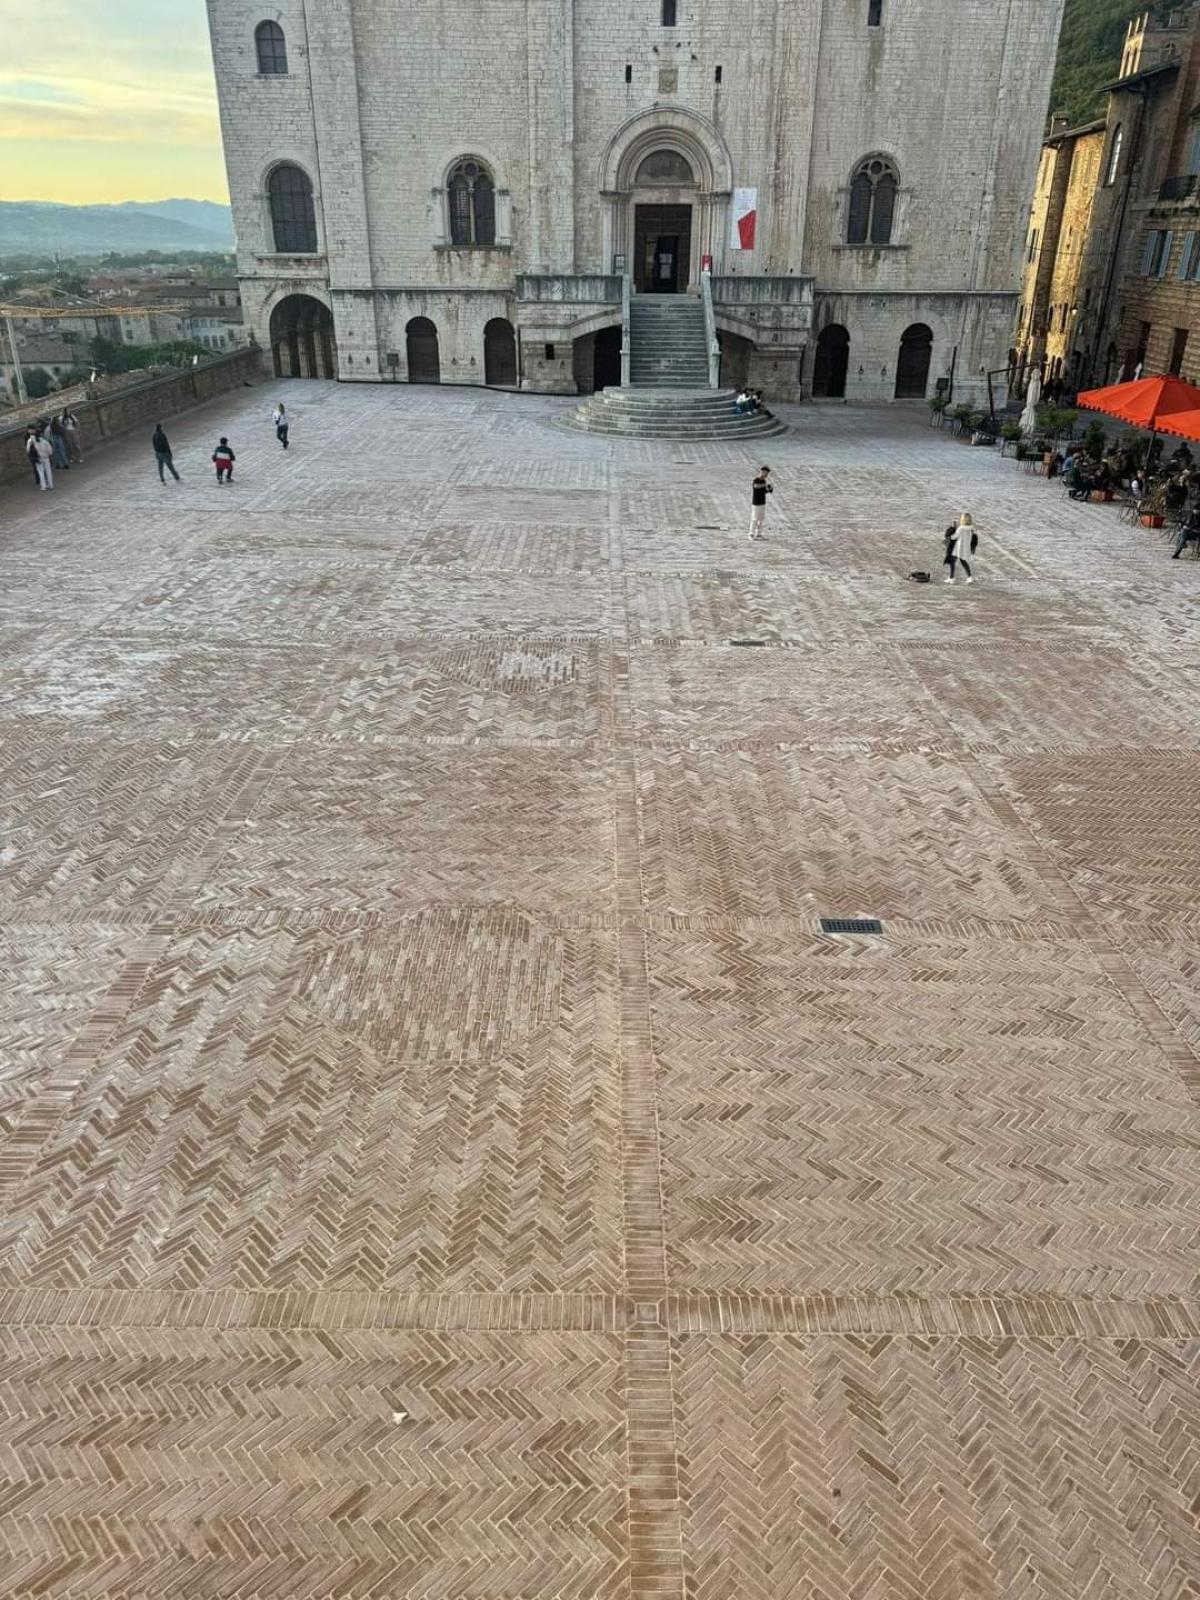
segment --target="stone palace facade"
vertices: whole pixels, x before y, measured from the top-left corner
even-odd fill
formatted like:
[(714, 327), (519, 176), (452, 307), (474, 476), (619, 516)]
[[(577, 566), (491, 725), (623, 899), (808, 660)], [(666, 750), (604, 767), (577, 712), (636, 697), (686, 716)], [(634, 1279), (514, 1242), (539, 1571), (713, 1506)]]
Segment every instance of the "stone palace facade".
[(582, 392), (619, 379), (623, 278), (636, 293), (695, 293), (710, 270), (724, 381), (755, 380), (775, 396), (865, 400), (922, 397), (952, 375), (955, 399), (984, 395), (987, 371), (1006, 368), (1021, 271), (1021, 253), (1057, 38), (1061, 0), (285, 0), (207, 0), (246, 320), (282, 375), (325, 375), (347, 380), (512, 384), (544, 392)]

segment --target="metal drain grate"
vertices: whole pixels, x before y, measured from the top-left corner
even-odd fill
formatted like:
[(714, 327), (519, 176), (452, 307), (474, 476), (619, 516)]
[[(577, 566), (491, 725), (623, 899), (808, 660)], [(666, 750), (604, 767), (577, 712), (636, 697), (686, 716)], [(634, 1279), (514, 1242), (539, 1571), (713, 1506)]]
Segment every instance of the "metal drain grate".
[(750, 647), (766, 647), (766, 641), (759, 639), (733, 639), (729, 641), (731, 646)]
[(861, 919), (821, 918), (820, 925), (823, 933), (840, 934), (877, 935), (882, 933), (882, 924), (880, 920), (867, 918)]

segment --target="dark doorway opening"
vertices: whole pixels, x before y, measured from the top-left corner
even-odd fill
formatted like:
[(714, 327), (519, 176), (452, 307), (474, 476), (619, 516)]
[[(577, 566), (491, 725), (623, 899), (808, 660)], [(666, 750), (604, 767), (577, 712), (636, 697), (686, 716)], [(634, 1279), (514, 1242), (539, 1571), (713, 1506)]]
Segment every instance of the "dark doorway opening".
[(621, 351), (622, 347), (621, 328), (609, 327), (598, 331), (595, 336), (593, 350), (593, 390), (598, 391), (607, 387), (618, 387), (621, 381)]
[(495, 318), (488, 321), (484, 329), (484, 354), (485, 384), (489, 386), (506, 387), (515, 387), (517, 383), (517, 364), (515, 334), (511, 323), (505, 318)]
[(274, 373), (278, 377), (311, 378), (337, 378), (337, 367), (332, 314), (323, 303), (309, 295), (298, 294), (285, 297), (271, 310), (270, 335)]
[(691, 206), (686, 204), (658, 205), (639, 205), (635, 209), (634, 285), (638, 293), (674, 293), (686, 291), (690, 279)]
[(837, 324), (830, 324), (822, 330), (816, 342), (812, 384), (813, 398), (845, 398), (850, 339), (846, 328)]
[(411, 320), (406, 326), (406, 343), (408, 378), (409, 383), (440, 384), (440, 362), (437, 327), (429, 318), (419, 317)]
[(925, 324), (916, 324), (908, 327), (902, 334), (898, 354), (894, 395), (895, 399), (923, 399), (926, 395), (932, 348), (932, 331)]

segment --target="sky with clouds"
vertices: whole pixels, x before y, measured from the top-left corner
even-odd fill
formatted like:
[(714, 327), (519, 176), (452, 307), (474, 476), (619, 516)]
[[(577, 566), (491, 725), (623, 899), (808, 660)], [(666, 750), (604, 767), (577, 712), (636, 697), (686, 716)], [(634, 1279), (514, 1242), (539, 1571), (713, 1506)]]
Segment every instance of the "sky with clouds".
[(228, 201), (204, 0), (15, 0), (0, 0), (0, 200), (45, 200), (92, 203), (181, 197)]

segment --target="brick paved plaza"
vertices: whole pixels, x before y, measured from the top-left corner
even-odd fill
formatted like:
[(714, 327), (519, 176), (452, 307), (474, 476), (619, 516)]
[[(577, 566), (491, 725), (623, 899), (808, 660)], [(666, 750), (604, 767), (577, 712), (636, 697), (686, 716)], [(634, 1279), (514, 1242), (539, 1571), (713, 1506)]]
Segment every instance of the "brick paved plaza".
[[(607, 443), (558, 429), (567, 402), (467, 391), (291, 384), (292, 450), (275, 446), (267, 386), (169, 425), (184, 483), (159, 486), (146, 438), (95, 456), (47, 495), (22, 482), (0, 493), (4, 676), (0, 755), (0, 1050), (0, 1596), (88, 1600), (402, 1600), (1178, 1600), (1200, 1594), (1200, 564), (986, 452), (954, 444), (912, 413), (806, 408), (768, 454), (779, 484), (762, 544), (745, 538), (752, 456), (741, 448)], [(915, 587), (903, 575), (939, 564), (941, 526), (969, 507), (983, 534), (975, 587)], [(823, 937), (820, 916), (881, 917), (882, 939)], [(217, 489), (207, 459), (220, 431), (239, 452), (235, 485)]]

